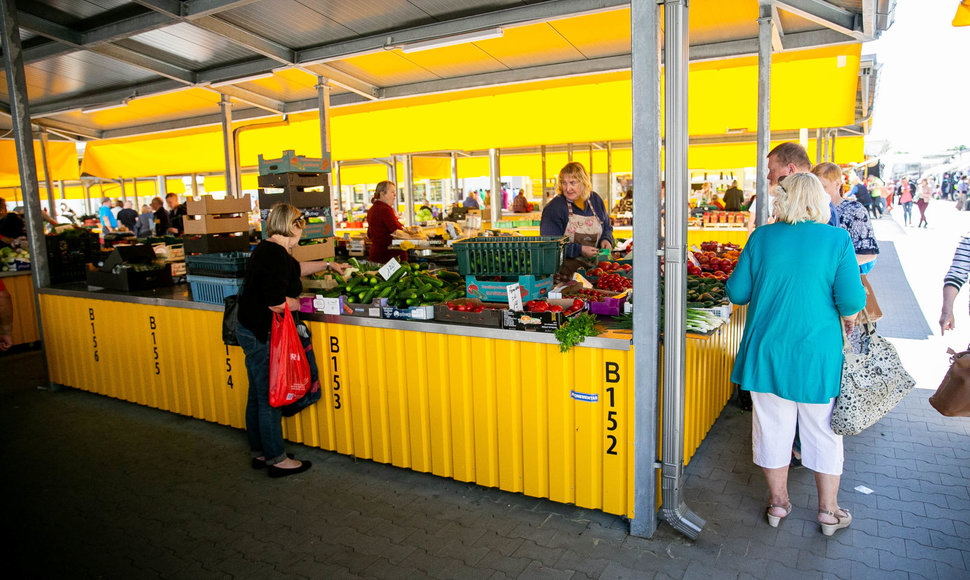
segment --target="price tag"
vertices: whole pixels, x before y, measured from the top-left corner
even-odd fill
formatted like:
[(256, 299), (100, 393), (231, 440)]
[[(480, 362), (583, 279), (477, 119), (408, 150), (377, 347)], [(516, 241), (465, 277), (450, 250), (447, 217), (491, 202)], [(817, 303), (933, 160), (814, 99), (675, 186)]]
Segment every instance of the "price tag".
[(507, 291), (509, 306), (510, 310), (520, 312), (523, 310), (521, 287), (519, 283), (507, 285)]
[(353, 251), (362, 252), (364, 249), (364, 242), (361, 240), (351, 240), (350, 245), (350, 250)]
[(379, 274), (387, 281), (401, 266), (394, 257), (383, 266), (379, 270)]
[(321, 309), (324, 314), (331, 315), (342, 315), (341, 300), (340, 298), (323, 298), (319, 300), (323, 303)]

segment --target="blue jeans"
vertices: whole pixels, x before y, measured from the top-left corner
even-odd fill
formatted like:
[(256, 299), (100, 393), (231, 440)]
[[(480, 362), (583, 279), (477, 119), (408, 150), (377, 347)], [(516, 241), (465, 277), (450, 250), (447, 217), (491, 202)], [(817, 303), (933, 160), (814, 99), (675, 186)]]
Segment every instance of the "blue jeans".
[(904, 224), (909, 225), (912, 220), (912, 210), (913, 202), (911, 201), (903, 204), (904, 216)]
[(282, 429), (282, 410), (269, 405), (269, 339), (264, 343), (259, 341), (249, 329), (238, 323), (236, 331), (237, 339), (245, 354), (245, 360), (249, 381), (248, 398), (245, 416), (246, 426), (252, 457), (264, 456), (267, 465), (274, 465), (286, 459)]

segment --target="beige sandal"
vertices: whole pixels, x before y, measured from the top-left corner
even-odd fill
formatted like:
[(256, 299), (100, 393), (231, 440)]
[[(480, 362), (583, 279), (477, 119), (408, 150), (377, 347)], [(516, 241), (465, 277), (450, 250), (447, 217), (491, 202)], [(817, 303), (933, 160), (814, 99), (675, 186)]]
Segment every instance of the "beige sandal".
[(838, 515), (830, 511), (819, 510), (819, 515), (828, 515), (837, 519), (837, 523), (827, 523), (819, 522), (820, 524), (822, 533), (826, 536), (832, 536), (837, 530), (848, 527), (852, 521), (852, 517), (848, 510), (840, 508), (839, 512), (845, 515)]
[[(786, 505), (779, 505), (769, 504), (766, 511), (766, 514), (768, 522), (771, 527), (778, 527), (780, 521), (791, 513), (792, 509), (792, 505), (790, 502)], [(777, 516), (772, 514), (771, 510), (775, 508), (785, 509), (785, 516)]]

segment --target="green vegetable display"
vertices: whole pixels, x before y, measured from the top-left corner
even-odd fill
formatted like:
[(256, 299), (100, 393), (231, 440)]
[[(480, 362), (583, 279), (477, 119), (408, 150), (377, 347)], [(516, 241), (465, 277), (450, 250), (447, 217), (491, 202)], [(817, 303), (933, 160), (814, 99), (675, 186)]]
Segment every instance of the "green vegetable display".
[(586, 313), (582, 313), (573, 317), (555, 332), (555, 336), (560, 343), (560, 350), (564, 353), (574, 346), (583, 342), (586, 337), (593, 336), (600, 334), (599, 330), (595, 328), (597, 321), (596, 316)]

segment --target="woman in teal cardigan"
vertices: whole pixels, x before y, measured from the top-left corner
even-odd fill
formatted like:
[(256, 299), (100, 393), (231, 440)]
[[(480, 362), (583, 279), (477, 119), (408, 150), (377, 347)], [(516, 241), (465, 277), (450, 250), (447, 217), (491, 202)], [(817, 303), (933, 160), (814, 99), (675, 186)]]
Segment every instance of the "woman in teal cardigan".
[(791, 449), (797, 423), (802, 446), (802, 464), (815, 472), (819, 498), (817, 519), (825, 536), (850, 525), (850, 512), (839, 507), (837, 499), (843, 460), (842, 437), (831, 431), (830, 420), (835, 397), (839, 394), (843, 359), (842, 327), (851, 332), (858, 312), (865, 306), (866, 298), (850, 236), (845, 230), (827, 225), (830, 216), (828, 197), (818, 179), (810, 173), (788, 175), (775, 191), (774, 212), (777, 222), (757, 228), (751, 235), (727, 284), (727, 293), (734, 304), (748, 304), (745, 329), (731, 379), (753, 395), (752, 437), (754, 462), (764, 470), (770, 493), (766, 519), (774, 527), (791, 512), (787, 483)]

